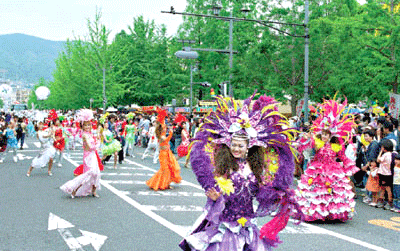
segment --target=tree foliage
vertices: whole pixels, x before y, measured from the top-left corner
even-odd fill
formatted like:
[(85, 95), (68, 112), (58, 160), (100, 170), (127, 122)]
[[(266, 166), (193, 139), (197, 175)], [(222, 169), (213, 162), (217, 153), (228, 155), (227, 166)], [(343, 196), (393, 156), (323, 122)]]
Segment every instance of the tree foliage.
[[(194, 82), (209, 82), (218, 93), (218, 84), (231, 80), (235, 98), (243, 99), (257, 89), (259, 93), (266, 93), (282, 101), (291, 99), (293, 106), (304, 96), (304, 36), (304, 27), (291, 24), (304, 24), (304, 0), (283, 1), (261, 0), (249, 0), (245, 1), (252, 11), (246, 14), (241, 12), (244, 1), (234, 1), (222, 0), (221, 16), (232, 16), (273, 22), (262, 24), (258, 22), (233, 22), (233, 50), (238, 52), (233, 57), (233, 68), (229, 68), (229, 55), (206, 51), (200, 51), (197, 61), (176, 58), (174, 53), (183, 47), (176, 39), (193, 39), (197, 43), (190, 45), (194, 48), (229, 50), (229, 22), (212, 18), (204, 18), (185, 16), (177, 34), (173, 37), (168, 37), (165, 25), (157, 25), (151, 20), (147, 21), (142, 16), (134, 18), (132, 23), (124, 30), (120, 31), (111, 42), (109, 36), (110, 32), (101, 22), (101, 13), (97, 13), (93, 21), (88, 20), (88, 36), (84, 39), (79, 38), (67, 42), (66, 49), (57, 59), (53, 82), (47, 83), (51, 91), (51, 95), (45, 103), (48, 107), (71, 109), (88, 107), (90, 98), (94, 99), (93, 107), (103, 107), (103, 68), (105, 73), (105, 86), (108, 105), (127, 105), (135, 103), (139, 105), (163, 105), (176, 98), (178, 106), (189, 96), (190, 66), (195, 65), (198, 70), (194, 72)], [(316, 101), (331, 97), (337, 94), (346, 96), (351, 103), (367, 98), (385, 101), (390, 91), (398, 92), (399, 64), (400, 4), (396, 2), (381, 3), (376, 0), (370, 0), (362, 6), (355, 0), (322, 0), (310, 2), (310, 20), (309, 24), (310, 42), (309, 66), (310, 98)], [(187, 0), (186, 12), (201, 14), (211, 14), (212, 0)], [(202, 88), (205, 99), (211, 99), (208, 89), (194, 84), (194, 94)], [(35, 103), (34, 93), (30, 100)]]

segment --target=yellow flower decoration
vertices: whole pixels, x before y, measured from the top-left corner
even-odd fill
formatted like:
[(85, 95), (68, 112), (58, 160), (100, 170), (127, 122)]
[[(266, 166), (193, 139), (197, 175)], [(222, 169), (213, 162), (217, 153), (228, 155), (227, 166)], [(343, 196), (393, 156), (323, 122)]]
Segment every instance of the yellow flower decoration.
[(279, 167), (277, 164), (275, 165), (269, 165), (269, 171), (273, 173), (276, 173)]
[(330, 182), (326, 182), (325, 184), (326, 186), (330, 186), (332, 184)]
[(232, 180), (223, 178), (224, 177), (216, 177), (215, 179), (217, 182), (217, 184), (223, 193), (229, 195), (234, 192), (234, 189)]
[(338, 152), (342, 150), (342, 146), (338, 144), (331, 144), (331, 147), (333, 151), (337, 153)]
[(331, 193), (332, 193), (332, 189), (330, 188), (328, 188), (328, 192)]
[(325, 143), (325, 142), (318, 138), (315, 138), (315, 145), (317, 149), (317, 150), (323, 147)]
[(313, 181), (313, 179), (311, 178), (309, 179), (308, 180), (308, 184), (311, 185)]
[(249, 121), (246, 121), (243, 125), (242, 123), (242, 128), (250, 128), (251, 127), (251, 123), (250, 125)]
[(365, 140), (365, 134), (362, 134), (361, 137), (361, 142), (366, 148), (370, 143)]
[(238, 222), (238, 223), (242, 225), (242, 227), (244, 227), (247, 221), (247, 219), (243, 217), (242, 217), (236, 221)]

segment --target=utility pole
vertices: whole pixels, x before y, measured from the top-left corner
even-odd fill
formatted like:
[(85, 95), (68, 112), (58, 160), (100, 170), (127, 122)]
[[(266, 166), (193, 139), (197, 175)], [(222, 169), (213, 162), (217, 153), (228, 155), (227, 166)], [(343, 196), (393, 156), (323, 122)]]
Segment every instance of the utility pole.
[(309, 90), (309, 30), (308, 26), (309, 16), (309, 0), (305, 0), (305, 23), (304, 21), (305, 29), (305, 51), (304, 72), (304, 123), (308, 122), (308, 110)]
[(193, 104), (193, 66), (191, 63), (190, 72), (190, 115), (192, 115), (193, 106), (192, 102)]
[(106, 97), (106, 93), (105, 78), (105, 73), (106, 69), (105, 68), (101, 69), (103, 70), (103, 114), (105, 114), (106, 106), (106, 101), (107, 103)]
[(232, 75), (233, 67), (233, 18), (232, 20), (233, 14), (231, 9), (230, 15), (229, 28), (229, 66), (230, 70), (229, 81), (229, 96), (232, 97), (233, 97), (233, 88), (232, 83), (233, 73)]

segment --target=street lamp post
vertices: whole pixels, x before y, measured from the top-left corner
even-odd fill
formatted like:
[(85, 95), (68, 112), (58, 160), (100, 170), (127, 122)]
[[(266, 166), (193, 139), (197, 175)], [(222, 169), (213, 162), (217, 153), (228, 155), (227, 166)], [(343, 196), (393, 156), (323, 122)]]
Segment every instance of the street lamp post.
[[(106, 71), (107, 70), (104, 66), (102, 69), (103, 75), (103, 114), (105, 114), (107, 100), (106, 95), (106, 87), (105, 83)], [(99, 66), (100, 65), (96, 64), (96, 67), (99, 68)], [(110, 65), (110, 69), (112, 69), (112, 65)]]
[[(176, 56), (179, 58), (188, 59), (197, 59), (198, 57), (198, 53), (195, 51), (191, 51), (190, 48), (186, 48), (186, 50), (176, 52), (175, 55)], [(190, 70), (190, 115), (192, 115), (192, 111), (193, 107), (192, 108), (193, 92), (193, 87), (192, 89), (193, 83), (193, 71), (194, 69), (192, 64), (191, 63)]]
[[(309, 5), (309, 0), (305, 0), (305, 21), (303, 24), (291, 23), (285, 23), (276, 21), (260, 20), (255, 19), (241, 18), (233, 17), (231, 12), (229, 17), (219, 16), (219, 12), (221, 8), (218, 4), (213, 6), (214, 15), (197, 14), (193, 13), (180, 12), (176, 12), (172, 6), (170, 11), (161, 11), (161, 13), (184, 15), (187, 16), (194, 16), (199, 17), (212, 18), (230, 22), (229, 33), (230, 31), (230, 43), (229, 47), (230, 51), (230, 68), (232, 74), (232, 53), (231, 53), (233, 26), (233, 21), (255, 22), (262, 25), (289, 36), (296, 37), (303, 37), (305, 40), (305, 46), (304, 79), (304, 90), (305, 108), (304, 106), (305, 113), (308, 117), (308, 102), (309, 90), (308, 86), (309, 68), (308, 70), (309, 60), (308, 56), (309, 52), (309, 36), (308, 31)], [(305, 35), (301, 35), (291, 34), (285, 31), (272, 26), (274, 24), (294, 26), (303, 26), (305, 29)], [(229, 94), (233, 97), (233, 92), (232, 83), (229, 86)], [(243, 12), (248, 12), (248, 9), (243, 9)], [(230, 82), (232, 78), (230, 73)], [(305, 118), (305, 123), (307, 119), (309, 118)]]

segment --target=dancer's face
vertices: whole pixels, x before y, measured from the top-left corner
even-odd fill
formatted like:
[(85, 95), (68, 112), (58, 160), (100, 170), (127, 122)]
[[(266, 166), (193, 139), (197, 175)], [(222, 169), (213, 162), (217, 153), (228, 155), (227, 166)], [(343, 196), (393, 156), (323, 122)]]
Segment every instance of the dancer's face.
[(87, 132), (90, 132), (91, 130), (91, 124), (89, 122), (85, 122), (83, 126), (83, 130)]
[(232, 154), (235, 158), (245, 158), (246, 153), (247, 149), (247, 141), (245, 140), (232, 139), (231, 143), (230, 150)]
[(331, 135), (329, 133), (323, 132), (321, 135), (321, 140), (326, 143), (327, 142), (329, 141)]

